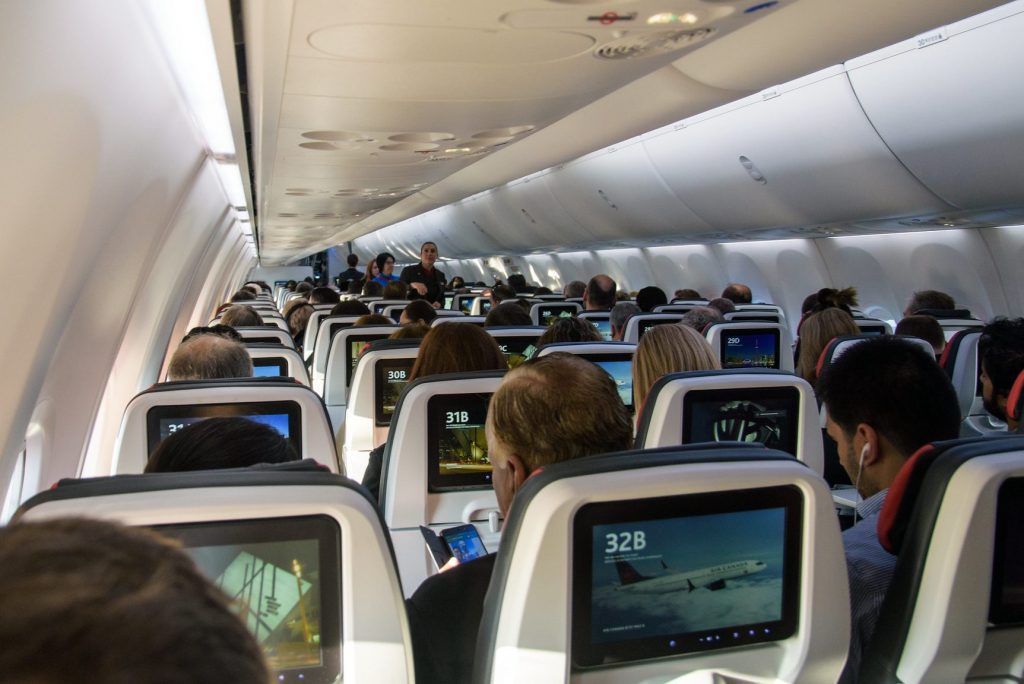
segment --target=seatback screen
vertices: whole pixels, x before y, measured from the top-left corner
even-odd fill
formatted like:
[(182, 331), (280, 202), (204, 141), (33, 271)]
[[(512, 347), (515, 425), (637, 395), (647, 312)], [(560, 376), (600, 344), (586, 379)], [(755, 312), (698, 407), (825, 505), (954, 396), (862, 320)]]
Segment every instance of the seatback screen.
[(338, 524), (328, 516), (299, 517), (158, 526), (156, 531), (180, 540), (202, 573), (226, 593), (233, 607), (259, 642), (278, 681), (328, 684), (339, 679), (342, 668), (340, 533)]
[(264, 424), (274, 429), (291, 442), (297, 454), (302, 455), (301, 444), (301, 409), (298, 403), (291, 401), (268, 401), (264, 402), (243, 402), (155, 406), (149, 409), (146, 417), (148, 450), (151, 455), (163, 439), (190, 425), (212, 417), (240, 417)]
[(638, 340), (655, 327), (660, 325), (669, 324), (675, 324), (679, 322), (679, 319), (653, 319), (651, 320), (642, 320), (638, 323), (637, 338)]
[(487, 489), (491, 487), (491, 467), (487, 456), (488, 452), (485, 431), (485, 423), (491, 392), (433, 396), (428, 402), (428, 487), (431, 492), (468, 489)]
[(534, 335), (518, 336), (504, 335), (495, 335), (494, 338), (499, 347), (506, 358), (510, 369), (518, 366), (530, 358), (536, 351), (536, 343), (539, 337)]
[(575, 669), (588, 668), (787, 639), (796, 631), (799, 609), (802, 508), (802, 495), (796, 486), (779, 487), (588, 504), (580, 508), (573, 521), (572, 634), (572, 661)]
[(995, 625), (1024, 624), (1024, 478), (1014, 478), (1006, 481), (1001, 485), (998, 496), (995, 545), (989, 621)]
[(459, 300), (459, 306), (460, 310), (466, 314), (472, 313), (471, 312), (474, 301), (477, 297), (464, 297)]
[(346, 387), (350, 387), (356, 366), (363, 351), (368, 347), (371, 342), (388, 338), (390, 333), (374, 333), (372, 334), (354, 334), (349, 336), (346, 341), (346, 352), (347, 356), (346, 373)]
[(577, 311), (575, 305), (567, 304), (545, 304), (538, 307), (538, 324), (544, 326), (549, 326), (559, 319), (573, 317)]
[(633, 409), (633, 399), (632, 354), (601, 354), (581, 355), (581, 357), (587, 359), (607, 372), (615, 382), (619, 396), (623, 403), (632, 413)]
[(253, 358), (253, 377), (270, 377), (289, 376), (287, 360), (282, 358)]
[(378, 427), (389, 426), (393, 417), (394, 411), (401, 393), (409, 381), (409, 377), (415, 358), (402, 358), (400, 359), (381, 359), (377, 361), (374, 371), (375, 423)]
[(735, 441), (751, 443), (755, 442), (796, 456), (799, 428), (800, 393), (796, 387), (747, 388), (698, 390), (688, 391), (683, 398), (683, 443)]
[(602, 318), (587, 318), (587, 320), (594, 325), (601, 334), (604, 340), (608, 341), (612, 341), (612, 334), (610, 318)]
[(720, 358), (723, 369), (742, 368), (769, 368), (778, 369), (780, 361), (780, 335), (778, 329), (724, 330), (720, 340)]

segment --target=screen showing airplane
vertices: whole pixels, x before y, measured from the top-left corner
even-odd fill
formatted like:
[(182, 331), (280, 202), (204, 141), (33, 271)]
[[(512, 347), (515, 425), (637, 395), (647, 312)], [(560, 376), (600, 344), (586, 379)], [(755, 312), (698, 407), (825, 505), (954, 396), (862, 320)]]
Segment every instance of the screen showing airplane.
[(154, 406), (147, 413), (147, 442), (150, 455), (156, 449), (160, 442), (176, 432), (190, 425), (212, 417), (240, 417), (267, 425), (291, 441), (297, 453), (301, 454), (301, 410), (298, 404), (292, 401), (280, 401), (276, 402), (249, 402)]
[(491, 467), (488, 457), (485, 423), (491, 393), (474, 393), (470, 394), (438, 395), (428, 400), (428, 485), (431, 492), (467, 489), (488, 489), (491, 485)]
[(608, 341), (612, 341), (612, 334), (610, 318), (605, 317), (601, 318), (587, 318), (587, 320), (594, 325), (601, 334), (604, 340)]
[(726, 330), (722, 336), (720, 342), (720, 356), (723, 369), (740, 368), (779, 368), (779, 330)]
[(375, 424), (381, 427), (389, 425), (399, 398), (402, 392), (409, 381), (409, 374), (414, 363), (415, 358), (405, 358), (401, 359), (382, 359), (377, 362), (375, 369)]
[(336, 522), (328, 516), (307, 516), (296, 518), (214, 522), (156, 527), (158, 531), (180, 540), (200, 570), (228, 596), (231, 604), (261, 645), (271, 668), (281, 681), (334, 682), (341, 672), (341, 617), (339, 556), (340, 548), (340, 531)]
[(762, 387), (754, 388), (695, 390), (687, 391), (683, 398), (683, 443), (734, 441), (762, 443), (771, 448), (782, 450), (795, 456), (799, 430), (800, 393), (796, 387)]
[(996, 538), (990, 606), (990, 622), (996, 625), (1024, 624), (1024, 502), (1024, 478), (1014, 478), (1006, 481), (1000, 486), (997, 507)]
[(469, 314), (471, 312), (474, 301), (477, 297), (463, 297), (459, 303), (460, 308), (465, 314)]
[(786, 639), (794, 633), (798, 611), (800, 523), (803, 497), (795, 487), (775, 487), (736, 492), (684, 495), (665, 498), (589, 504), (581, 508), (574, 521), (572, 662), (582, 668)]
[(607, 372), (615, 382), (620, 398), (629, 410), (633, 412), (633, 391), (632, 358), (628, 354), (621, 357), (617, 355), (595, 355), (591, 357), (584, 356)]

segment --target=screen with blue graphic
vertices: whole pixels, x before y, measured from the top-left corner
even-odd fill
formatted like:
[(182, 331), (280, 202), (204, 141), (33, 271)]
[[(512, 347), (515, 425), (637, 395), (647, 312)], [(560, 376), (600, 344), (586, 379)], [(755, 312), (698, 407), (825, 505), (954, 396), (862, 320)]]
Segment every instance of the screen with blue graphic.
[(723, 369), (744, 368), (767, 368), (778, 369), (780, 360), (779, 347), (779, 330), (725, 330), (722, 335), (720, 342), (720, 356)]
[(287, 361), (282, 358), (253, 358), (253, 377), (270, 377), (289, 376)]
[(192, 424), (214, 417), (239, 417), (261, 423), (274, 429), (292, 443), (297, 453), (301, 454), (301, 410), (298, 404), (292, 401), (278, 401), (274, 402), (251, 402), (154, 406), (147, 413), (147, 441), (150, 455), (162, 440)]
[(633, 411), (633, 387), (632, 364), (631, 358), (616, 358), (610, 355), (604, 358), (596, 356), (588, 358), (608, 373), (615, 382), (620, 398), (629, 410)]

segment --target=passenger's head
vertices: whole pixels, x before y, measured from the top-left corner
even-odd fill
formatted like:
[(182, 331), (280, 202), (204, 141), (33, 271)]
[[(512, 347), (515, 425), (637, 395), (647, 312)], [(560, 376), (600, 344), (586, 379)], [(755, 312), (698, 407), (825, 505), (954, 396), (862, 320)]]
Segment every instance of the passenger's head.
[(858, 304), (856, 289), (851, 287), (841, 289), (829, 288), (823, 288), (805, 298), (801, 308), (803, 314), (816, 313), (831, 308), (837, 308), (849, 314), (852, 313), (851, 307)]
[(894, 334), (901, 335), (908, 335), (920, 338), (932, 345), (934, 352), (937, 357), (941, 355), (946, 345), (943, 329), (936, 318), (926, 315), (913, 315), (904, 318), (897, 323)]
[(391, 276), (394, 268), (395, 260), (393, 255), (387, 252), (382, 252), (376, 256), (376, 264), (381, 274), (385, 276)]
[(951, 296), (946, 293), (935, 290), (925, 290), (914, 292), (904, 311), (905, 316), (913, 315), (919, 311), (926, 310), (952, 310), (956, 309), (955, 301)]
[(246, 349), (241, 343), (216, 334), (204, 334), (189, 339), (178, 347), (171, 359), (168, 369), (168, 379), (173, 381), (251, 377), (253, 373), (252, 361)]
[(517, 299), (516, 293), (509, 285), (498, 285), (490, 290), (490, 298), (493, 304), (497, 304), (503, 302)]
[(751, 288), (746, 285), (738, 283), (730, 283), (723, 290), (721, 297), (729, 300), (736, 304), (748, 304), (752, 302), (752, 295)]
[(587, 287), (585, 283), (577, 279), (566, 284), (563, 290), (563, 293), (566, 298), (581, 298), (583, 297)]
[(432, 268), (437, 260), (438, 256), (438, 250), (437, 246), (434, 242), (428, 241), (421, 244), (420, 255), (420, 260), (422, 265), (428, 268)]
[(380, 268), (376, 259), (374, 259), (367, 263), (367, 268), (366, 272), (364, 276), (364, 280), (368, 282), (374, 278), (380, 275)]
[(337, 304), (340, 300), (340, 294), (329, 287), (318, 287), (311, 291), (309, 299), (310, 304)]
[(537, 347), (553, 343), (566, 342), (602, 342), (604, 338), (595, 326), (590, 321), (573, 316), (556, 319), (538, 339)]
[(800, 343), (796, 374), (813, 385), (817, 380), (817, 364), (822, 352), (832, 339), (840, 336), (859, 335), (860, 331), (850, 314), (839, 308), (833, 307), (810, 315), (804, 319), (800, 327)]
[(554, 294), (550, 288), (542, 286), (535, 288), (533, 294), (536, 295), (550, 295)]
[(371, 280), (365, 282), (362, 288), (362, 296), (367, 297), (381, 297), (383, 293), (383, 286), (378, 282)]
[(922, 446), (934, 441), (957, 438), (959, 432), (960, 414), (956, 394), (948, 378), (930, 354), (911, 342), (894, 337), (882, 336), (853, 345), (824, 370), (816, 388), (817, 397), (824, 402), (828, 415), (827, 432), (837, 443), (840, 462), (863, 497), (868, 497), (888, 487), (905, 461)]
[(647, 286), (638, 291), (636, 298), (636, 303), (643, 312), (652, 312), (655, 307), (664, 305), (668, 303), (667, 295), (664, 291), (657, 287), (653, 286)]
[(702, 335), (709, 324), (723, 320), (723, 314), (717, 309), (707, 306), (696, 306), (684, 314), (681, 323), (692, 328)]
[(258, 642), (232, 610), (224, 593), (204, 577), (178, 545), (149, 530), (82, 518), (68, 518), (34, 522), (19, 522), (0, 529), (0, 670), (6, 682), (45, 684), (86, 680), (95, 684), (120, 684), (130, 682), (188, 682), (199, 684), (226, 682), (268, 683), (271, 678)]
[(295, 291), (298, 283), (294, 280), (289, 280), (286, 284), (286, 289), (291, 292)]
[(246, 301), (252, 301), (256, 299), (256, 294), (250, 289), (243, 287), (231, 295), (230, 302), (234, 303)]
[(422, 323), (415, 322), (402, 325), (397, 330), (389, 335), (388, 338), (393, 340), (402, 339), (421, 339), (432, 329), (427, 325)]
[(354, 268), (358, 265), (359, 257), (355, 253), (351, 253), (346, 257), (346, 261), (349, 268)]
[(309, 304), (306, 298), (294, 298), (283, 304), (282, 313), (287, 322), (288, 317), (295, 308), (301, 306)]
[(735, 303), (729, 299), (720, 297), (712, 299), (708, 302), (708, 307), (718, 310), (722, 315), (734, 312), (736, 309)]
[(500, 303), (492, 308), (485, 319), (485, 327), (504, 326), (532, 326), (533, 324), (531, 317), (517, 301), (506, 301)]
[(698, 291), (688, 288), (675, 290), (674, 297), (675, 299), (684, 300), (702, 300), (703, 298)]
[(232, 327), (224, 324), (219, 324), (211, 326), (198, 326), (190, 329), (186, 335), (181, 339), (181, 344), (197, 336), (207, 334), (218, 335), (237, 342), (242, 343), (244, 338)]
[(353, 325), (356, 326), (378, 326), (382, 325), (391, 326), (395, 325), (395, 320), (381, 314), (370, 313), (362, 316), (355, 321)]
[(396, 300), (405, 299), (408, 294), (408, 285), (399, 280), (396, 280), (388, 283), (383, 289), (382, 295), (385, 300)]
[(150, 456), (145, 469), (145, 473), (160, 472), (175, 472), (248, 467), (260, 463), (278, 463), (298, 460), (298, 456), (290, 442), (274, 429), (262, 423), (239, 417), (213, 417), (193, 424), (175, 432), (162, 441)]
[(365, 315), (371, 313), (369, 307), (364, 303), (357, 300), (345, 300), (338, 303), (330, 310), (330, 315), (359, 316)]
[(657, 380), (666, 374), (685, 371), (717, 370), (721, 368), (720, 362), (706, 339), (690, 327), (671, 324), (657, 325), (641, 337), (633, 361), (633, 383), (634, 403), (638, 415), (651, 389)]
[(261, 326), (265, 323), (262, 318), (255, 309), (250, 306), (236, 304), (225, 310), (220, 319), (220, 324), (233, 327)]
[(424, 338), (409, 377), (409, 381), (434, 374), (507, 369), (507, 361), (493, 337), (476, 325), (468, 323), (443, 323), (432, 328)]
[(425, 300), (416, 300), (409, 303), (402, 312), (399, 324), (404, 325), (412, 323), (419, 323), (428, 325), (437, 317), (437, 313), (433, 306)]
[(1008, 396), (1017, 377), (1024, 369), (1024, 318), (1011, 319), (996, 318), (983, 328), (978, 347), (978, 357), (983, 394), (983, 399), (986, 410), (998, 418), (1007, 422), (1010, 430), (1015, 432), (1020, 422), (1009, 417), (1006, 408)]
[(311, 304), (304, 303), (290, 310), (285, 316), (285, 319), (293, 339), (298, 340), (304, 335), (309, 320), (315, 310)]
[(449, 284), (449, 289), (454, 290), (460, 289), (465, 286), (465, 282), (463, 277), (459, 276), (453, 276)]
[(351, 295), (357, 296), (362, 294), (363, 281), (354, 279), (347, 282), (346, 294)]
[(640, 308), (636, 303), (626, 301), (617, 303), (612, 309), (610, 316), (610, 326), (613, 340), (622, 340), (628, 320), (633, 316), (641, 312)]
[(486, 429), (489, 457), (493, 467), (493, 482), (500, 509), (507, 514), (514, 496), (532, 472), (545, 465), (592, 455), (628, 449), (632, 442), (631, 418), (619, 397), (615, 381), (602, 369), (576, 355), (553, 353), (524, 363), (508, 373), (489, 403)]
[(507, 281), (508, 286), (517, 294), (527, 292), (528, 288), (527, 282), (525, 278), (522, 274), (515, 273), (508, 276)]
[(311, 293), (314, 288), (311, 279), (308, 278), (302, 282), (298, 283), (295, 292), (302, 294), (308, 297), (309, 293)]
[(609, 276), (605, 274), (598, 274), (589, 281), (583, 294), (585, 309), (590, 310), (609, 310), (614, 306), (617, 287), (616, 282)]

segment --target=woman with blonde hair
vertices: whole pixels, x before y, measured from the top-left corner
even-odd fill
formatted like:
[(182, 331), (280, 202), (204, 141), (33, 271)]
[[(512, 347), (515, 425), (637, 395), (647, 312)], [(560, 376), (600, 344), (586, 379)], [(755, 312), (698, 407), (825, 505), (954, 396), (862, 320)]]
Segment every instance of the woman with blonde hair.
[(799, 349), (796, 367), (796, 374), (807, 381), (813, 386), (817, 379), (817, 363), (822, 352), (831, 340), (835, 337), (849, 335), (859, 335), (860, 331), (850, 314), (838, 307), (831, 307), (807, 316), (800, 325)]
[(675, 324), (663, 324), (655, 327), (641, 337), (633, 361), (633, 380), (634, 406), (639, 417), (649, 392), (657, 380), (666, 374), (685, 371), (717, 370), (721, 368), (720, 362), (706, 339), (691, 327)]

